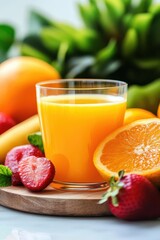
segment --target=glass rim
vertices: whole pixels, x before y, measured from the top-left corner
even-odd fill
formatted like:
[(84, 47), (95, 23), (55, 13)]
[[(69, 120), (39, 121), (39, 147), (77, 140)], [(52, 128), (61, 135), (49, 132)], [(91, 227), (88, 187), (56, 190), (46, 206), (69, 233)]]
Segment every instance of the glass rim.
[[(103, 79), (85, 78), (75, 78), (75, 79), (70, 78), (68, 79), (58, 79), (48, 80), (40, 82), (39, 82), (35, 84), (36, 88), (46, 89), (69, 90), (89, 90), (92, 89), (90, 90), (98, 89), (96, 90), (111, 88), (109, 89), (117, 87), (119, 87), (117, 88), (126, 87), (129, 85), (125, 82), (120, 80), (107, 79)], [(54, 88), (54, 84), (67, 83), (69, 82), (83, 82), (88, 83), (86, 82), (95, 83), (99, 83), (97, 82), (105, 83), (109, 83), (116, 84), (113, 86), (98, 86), (90, 87), (92, 86), (79, 87), (73, 86), (65, 87), (55, 86)], [(47, 84), (53, 84), (53, 86), (47, 86)]]

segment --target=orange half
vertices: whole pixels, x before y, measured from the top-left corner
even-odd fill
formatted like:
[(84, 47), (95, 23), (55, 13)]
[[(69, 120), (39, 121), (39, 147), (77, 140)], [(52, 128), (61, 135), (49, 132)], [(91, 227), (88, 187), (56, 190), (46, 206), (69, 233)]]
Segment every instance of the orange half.
[(114, 175), (118, 177), (117, 173), (121, 170), (123, 170), (127, 173), (136, 173), (145, 176), (156, 185), (160, 186), (160, 118), (153, 118), (149, 119), (138, 120), (122, 127), (118, 129), (106, 137), (102, 143), (98, 146), (94, 154), (94, 164), (98, 171), (104, 179), (104, 180), (109, 181), (110, 177)]

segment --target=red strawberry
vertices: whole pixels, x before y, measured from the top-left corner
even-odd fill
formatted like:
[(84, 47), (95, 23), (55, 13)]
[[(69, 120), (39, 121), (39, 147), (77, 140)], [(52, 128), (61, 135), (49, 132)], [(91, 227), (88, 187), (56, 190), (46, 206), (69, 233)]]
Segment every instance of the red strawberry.
[(103, 196), (103, 197), (100, 201), (100, 203), (107, 201), (109, 209), (113, 215), (119, 218), (127, 220), (145, 220), (152, 219), (160, 217), (160, 194), (158, 190), (148, 179), (143, 176), (136, 174), (130, 174), (123, 176), (124, 172), (122, 170), (119, 174), (119, 178), (116, 182), (113, 176), (110, 181), (110, 187), (107, 191)]
[(22, 185), (21, 180), (19, 176), (18, 167), (19, 161), (29, 156), (44, 157), (44, 155), (39, 148), (34, 146), (30, 144), (26, 144), (28, 145), (24, 145), (16, 147), (15, 147), (9, 151), (7, 155), (6, 154), (5, 165), (8, 166), (12, 171), (12, 185)]
[(8, 115), (2, 112), (0, 112), (0, 134), (4, 133), (6, 131), (15, 125), (16, 125), (16, 122), (12, 119), (13, 118)]
[(22, 182), (25, 187), (32, 191), (40, 191), (47, 187), (52, 181), (54, 177), (55, 173), (55, 169), (54, 166), (51, 161), (46, 158), (42, 157), (38, 158), (34, 156), (30, 156), (25, 158), (19, 162), (19, 174)]

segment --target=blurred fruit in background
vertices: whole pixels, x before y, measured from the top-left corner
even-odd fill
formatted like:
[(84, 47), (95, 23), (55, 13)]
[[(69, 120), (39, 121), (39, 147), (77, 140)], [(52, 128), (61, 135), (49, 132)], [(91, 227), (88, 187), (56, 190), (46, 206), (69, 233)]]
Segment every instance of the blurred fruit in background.
[(127, 107), (130, 108), (134, 107), (135, 108), (142, 108), (152, 112), (156, 115), (157, 114), (157, 110), (160, 100), (160, 78), (156, 80), (155, 80), (150, 83), (145, 85), (145, 86), (134, 85), (130, 86), (128, 92)]
[(2, 112), (0, 112), (0, 134), (4, 133), (6, 131), (16, 125), (16, 123), (13, 118), (6, 114)]
[(22, 121), (28, 118), (37, 113), (36, 97), (35, 84), (42, 81), (47, 80), (51, 80), (56, 79), (61, 77), (56, 70), (50, 65), (42, 60), (30, 57), (25, 57), (21, 56), (19, 57), (11, 58), (3, 62), (0, 66), (0, 87), (1, 91), (0, 98), (0, 111), (1, 111), (11, 116), (17, 123)]
[(156, 118), (156, 114), (155, 116), (152, 112), (150, 112), (144, 109), (136, 108), (128, 108), (125, 113), (124, 121), (124, 125), (128, 124), (137, 120), (151, 118)]
[[(128, 101), (128, 108), (143, 108), (156, 114), (157, 107), (160, 101), (160, 36), (159, 32), (160, 26), (160, 3), (156, 3), (152, 0), (86, 0), (86, 3), (78, 3), (77, 6), (82, 22), (82, 27), (75, 27), (74, 24), (69, 24), (51, 19), (47, 17), (35, 10), (29, 11), (28, 26), (29, 31), (23, 39), (18, 40), (19, 55), (31, 56), (42, 60), (54, 66), (63, 78), (95, 78), (116, 79), (125, 81), (129, 84)], [(14, 37), (13, 28), (10, 34), (10, 44), (12, 44)], [(147, 84), (148, 88), (152, 88), (152, 91), (144, 90)], [(3, 40), (3, 33), (1, 36)]]

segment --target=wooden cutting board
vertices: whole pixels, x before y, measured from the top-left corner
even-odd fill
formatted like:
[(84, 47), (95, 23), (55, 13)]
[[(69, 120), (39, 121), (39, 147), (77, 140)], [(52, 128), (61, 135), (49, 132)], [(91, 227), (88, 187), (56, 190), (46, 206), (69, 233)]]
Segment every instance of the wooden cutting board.
[(70, 192), (58, 191), (52, 188), (47, 188), (43, 191), (39, 193), (33, 193), (29, 191), (23, 187), (16, 187), (12, 186), (10, 187), (0, 188), (0, 205), (17, 210), (32, 213), (43, 214), (47, 215), (72, 216), (105, 216), (110, 214), (107, 208), (106, 204), (97, 204), (102, 195), (104, 191), (90, 192)]

